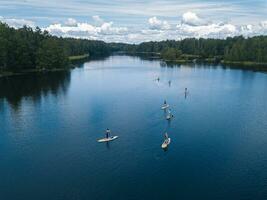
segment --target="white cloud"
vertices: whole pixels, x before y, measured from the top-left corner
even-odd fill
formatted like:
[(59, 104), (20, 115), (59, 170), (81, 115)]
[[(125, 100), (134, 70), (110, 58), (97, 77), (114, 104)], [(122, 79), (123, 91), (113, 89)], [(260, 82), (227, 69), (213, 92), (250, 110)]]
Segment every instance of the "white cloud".
[(225, 38), (225, 37), (238, 35), (237, 28), (237, 27), (231, 24), (215, 23), (213, 23), (205, 25), (199, 25), (201, 26), (182, 24), (177, 25), (177, 29), (180, 34), (183, 38), (188, 37), (194, 37), (201, 38), (199, 37), (207, 38), (211, 37), (212, 38)]
[(76, 20), (72, 18), (68, 18), (66, 22), (65, 23), (66, 26), (77, 26), (77, 21)]
[[(107, 42), (121, 42), (138, 43), (146, 41), (157, 41), (169, 39), (173, 39), (177, 40), (190, 37), (203, 38), (223, 38), (241, 35), (248, 36), (253, 36), (263, 34), (267, 34), (267, 21), (263, 21), (255, 25), (251, 24), (241, 25), (235, 25), (231, 23), (213, 22), (201, 18), (195, 13), (191, 12), (187, 12), (182, 15), (181, 21), (176, 26), (172, 25), (166, 21), (161, 20), (156, 17), (152, 17), (148, 19), (149, 27), (140, 30), (133, 27), (128, 27), (114, 26), (113, 22), (106, 22), (98, 16), (93, 16), (94, 24), (90, 24), (85, 22), (77, 22), (73, 20), (67, 20), (74, 23), (60, 24), (60, 23), (50, 25), (46, 28), (51, 34), (66, 37), (84, 38), (91, 39), (103, 40)], [(71, 24), (76, 26), (68, 26)]]
[(260, 27), (265, 28), (267, 28), (267, 21), (264, 21), (260, 22)]
[(96, 27), (97, 32), (101, 34), (107, 35), (111, 35), (113, 34), (118, 35), (122, 35), (126, 33), (127, 33), (128, 29), (124, 27), (113, 27), (113, 22), (107, 22), (103, 23), (100, 27)]
[(24, 26), (25, 25), (33, 28), (34, 26), (35, 28), (35, 23), (33, 21), (22, 19), (9, 18), (5, 18), (0, 16), (0, 21), (6, 23), (10, 26), (14, 28), (20, 28)]
[(94, 39), (109, 41), (106, 39), (110, 39), (113, 41), (111, 36), (114, 36), (114, 38), (118, 38), (120, 36), (124, 37), (123, 36), (127, 34), (128, 30), (126, 27), (117, 27), (113, 26), (113, 22), (105, 22), (100, 26), (95, 26), (91, 24), (87, 23), (81, 23), (77, 22), (75, 26), (68, 26), (64, 24), (60, 24), (60, 23), (50, 25), (47, 27), (43, 29), (47, 30), (50, 33), (54, 35), (66, 37), (67, 37)]
[(232, 37), (242, 35), (246, 37), (260, 35), (266, 35), (267, 33), (267, 21), (263, 21), (257, 24), (251, 25), (253, 24), (237, 25), (229, 23), (215, 22), (208, 22), (208, 21), (201, 18), (195, 13), (191, 12), (186, 12), (188, 13), (183, 14), (181, 22), (176, 26), (178, 33), (181, 37), (182, 38), (190, 37), (194, 37), (201, 38), (199, 37), (208, 38), (221, 38)]
[(93, 19), (97, 26), (98, 25), (102, 25), (104, 22), (104, 20), (97, 15), (95, 15), (91, 17), (93, 18)]
[[(181, 17), (179, 22), (175, 24), (173, 21), (169, 22), (155, 17), (148, 18), (148, 25), (144, 24), (143, 28), (132, 26), (120, 26), (116, 25), (112, 22), (107, 22), (97, 15), (92, 17), (93, 19), (92, 23), (84, 22), (80, 22), (72, 18), (68, 18), (65, 22), (59, 23), (55, 23), (41, 29), (49, 31), (50, 34), (65, 37), (83, 38), (90, 39), (103, 40), (107, 42), (118, 42), (139, 43), (145, 41), (157, 41), (169, 39), (173, 39), (177, 40), (190, 37), (203, 38), (222, 38), (244, 35), (245, 37), (259, 35), (267, 35), (267, 21), (262, 21), (257, 24), (245, 24), (241, 25), (228, 22), (215, 22), (199, 17), (195, 12), (186, 12)], [(24, 25), (34, 27), (35, 23), (29, 20), (23, 19), (5, 18), (0, 16), (0, 21), (4, 22), (13, 27), (18, 28)]]
[(153, 18), (149, 18), (148, 20), (150, 27), (150, 29), (161, 30), (166, 30), (170, 29), (170, 26), (168, 22), (166, 21), (159, 20), (157, 17), (151, 17)]
[(184, 13), (182, 17), (182, 23), (192, 26), (196, 26), (203, 25), (207, 24), (207, 22), (204, 22), (206, 21), (202, 19), (197, 16), (197, 14), (189, 11), (189, 12)]

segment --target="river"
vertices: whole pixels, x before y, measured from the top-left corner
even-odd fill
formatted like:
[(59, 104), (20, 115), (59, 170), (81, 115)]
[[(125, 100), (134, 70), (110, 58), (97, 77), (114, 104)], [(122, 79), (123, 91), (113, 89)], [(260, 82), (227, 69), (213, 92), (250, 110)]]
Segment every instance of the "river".
[[(206, 65), (202, 64), (168, 66), (159, 60), (148, 59), (132, 56), (115, 55), (104, 59), (88, 61), (72, 71), (40, 74), (32, 74), (0, 78), (0, 200), (27, 200), (33, 199), (44, 200), (106, 200), (175, 199), (186, 200), (191, 199), (220, 200), (237, 199), (267, 199), (267, 74), (245, 70), (225, 68), (221, 66)], [(104, 136), (106, 127), (111, 129), (113, 135), (119, 135), (118, 139), (107, 144), (96, 141)], [(165, 99), (170, 105), (174, 117), (169, 123), (165, 118), (165, 114), (161, 107)], [(165, 152), (161, 147), (164, 132), (169, 132), (171, 143)], [(188, 95), (184, 95), (184, 88), (188, 88)], [(159, 76), (159, 81), (155, 80)]]

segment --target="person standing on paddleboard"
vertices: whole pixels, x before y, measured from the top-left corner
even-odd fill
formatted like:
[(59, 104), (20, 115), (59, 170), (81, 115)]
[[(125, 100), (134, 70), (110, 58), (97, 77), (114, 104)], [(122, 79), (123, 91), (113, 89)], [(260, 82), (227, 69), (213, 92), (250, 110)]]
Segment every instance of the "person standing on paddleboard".
[(106, 138), (109, 138), (110, 137), (110, 133), (111, 133), (110, 129), (107, 128), (106, 131)]
[(165, 134), (165, 140), (167, 140), (169, 138), (167, 132)]
[(185, 93), (184, 91), (185, 97), (186, 98), (188, 94), (187, 88), (185, 88)]

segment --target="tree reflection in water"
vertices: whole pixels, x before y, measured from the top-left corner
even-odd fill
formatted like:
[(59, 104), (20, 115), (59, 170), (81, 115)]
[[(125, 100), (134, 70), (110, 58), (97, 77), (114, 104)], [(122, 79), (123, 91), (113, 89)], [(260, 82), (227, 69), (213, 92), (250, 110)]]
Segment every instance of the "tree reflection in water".
[(0, 79), (0, 100), (6, 100), (9, 104), (15, 110), (19, 110), (21, 102), (24, 98), (30, 98), (34, 103), (38, 103), (41, 98), (51, 94), (56, 97), (59, 95), (64, 95), (67, 93), (70, 83), (70, 71), (61, 71), (59, 72), (36, 73), (32, 73), (23, 75), (4, 77)]

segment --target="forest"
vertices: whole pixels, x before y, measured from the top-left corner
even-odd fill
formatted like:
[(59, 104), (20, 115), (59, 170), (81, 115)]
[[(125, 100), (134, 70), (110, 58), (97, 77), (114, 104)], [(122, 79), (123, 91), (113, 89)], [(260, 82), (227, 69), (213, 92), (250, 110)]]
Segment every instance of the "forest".
[(124, 44), (118, 45), (121, 51), (130, 52), (132, 53), (137, 52), (150, 52), (161, 53), (162, 58), (165, 60), (177, 60), (204, 59), (212, 61), (221, 61), (226, 63), (261, 64), (267, 66), (267, 36), (257, 36), (249, 38), (245, 38), (242, 36), (238, 36), (236, 37), (229, 37), (225, 39), (207, 39), (199, 38), (201, 39), (192, 38), (184, 39), (179, 41), (171, 40), (156, 42), (145, 42), (138, 45)]
[(102, 41), (97, 41), (81, 39), (65, 38), (51, 36), (47, 31), (43, 31), (37, 27), (33, 30), (32, 28), (25, 26), (19, 29), (15, 29), (10, 27), (6, 24), (0, 22), (0, 71), (16, 71), (30, 69), (46, 69), (65, 68), (69, 66), (69, 57), (73, 56), (86, 55), (94, 56), (95, 55), (104, 55), (109, 54), (110, 50), (109, 45)]
[(267, 36), (257, 36), (249, 38), (245, 38), (241, 36), (223, 39), (216, 39), (190, 38), (176, 41), (174, 40), (169, 40), (157, 42), (145, 42), (138, 44), (112, 43), (106, 43), (102, 41), (82, 39), (66, 38), (53, 36), (37, 27), (34, 29), (25, 26), (19, 29), (15, 29), (10, 27), (6, 24), (0, 22), (0, 71), (15, 71), (31, 69), (40, 70), (44, 70), (64, 68), (68, 67), (71, 59), (76, 59), (85, 58), (93, 56), (100, 56), (109, 55), (110, 53), (120, 51), (128, 53), (150, 53), (152, 52), (160, 54), (163, 60), (168, 61), (183, 61), (204, 60), (212, 62), (220, 62), (230, 64), (258, 65), (267, 66)]

